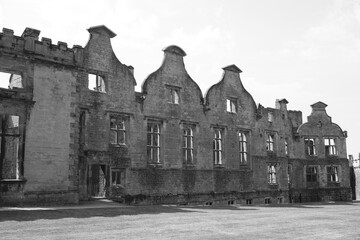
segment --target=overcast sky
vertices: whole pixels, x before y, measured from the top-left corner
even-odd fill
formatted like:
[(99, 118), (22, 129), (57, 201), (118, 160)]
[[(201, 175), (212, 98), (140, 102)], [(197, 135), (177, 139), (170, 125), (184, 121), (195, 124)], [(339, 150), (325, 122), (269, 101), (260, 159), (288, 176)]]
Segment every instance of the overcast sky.
[(120, 61), (135, 68), (136, 90), (140, 91), (144, 79), (159, 67), (163, 58), (162, 48), (174, 44), (180, 46), (187, 54), (184, 60), (188, 73), (198, 83), (204, 94), (209, 87), (220, 80), (225, 66), (235, 63), (242, 71), (241, 78), (245, 87), (252, 95), (255, 101), (266, 107), (274, 107), (276, 98), (285, 98), (289, 101), (288, 109), (302, 111), (304, 122), (311, 111), (311, 104), (321, 101), (328, 105), (327, 112), (343, 130), (347, 130), (349, 136), (347, 140), (348, 153), (357, 157), (360, 150), (360, 109), (359, 105), (360, 75), (360, 0), (225, 0), (221, 1), (205, 0), (126, 0), (80, 1), (0, 0), (0, 29), (5, 28), (13, 29), (19, 37), (27, 26), (41, 31), (40, 36), (50, 38), (55, 44), (59, 41), (67, 42), (69, 47), (76, 45), (85, 46), (89, 36), (86, 29), (92, 26), (104, 24), (118, 35), (112, 39), (113, 49)]

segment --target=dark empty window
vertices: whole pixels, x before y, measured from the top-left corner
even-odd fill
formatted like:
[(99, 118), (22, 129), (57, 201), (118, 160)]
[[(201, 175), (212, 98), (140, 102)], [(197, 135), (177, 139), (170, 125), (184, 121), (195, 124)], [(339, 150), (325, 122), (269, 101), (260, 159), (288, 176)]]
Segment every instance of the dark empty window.
[(310, 166), (306, 168), (306, 181), (309, 182), (317, 182), (317, 181), (318, 172), (317, 167), (313, 166)]
[(15, 115), (11, 115), (1, 114), (0, 117), (0, 160), (1, 176), (0, 178), (5, 179), (19, 179), (22, 177), (21, 168), (22, 170), (21, 163), (21, 142), (20, 117)]
[(304, 139), (305, 147), (305, 154), (309, 156), (313, 156), (316, 155), (316, 151), (315, 138), (306, 138)]

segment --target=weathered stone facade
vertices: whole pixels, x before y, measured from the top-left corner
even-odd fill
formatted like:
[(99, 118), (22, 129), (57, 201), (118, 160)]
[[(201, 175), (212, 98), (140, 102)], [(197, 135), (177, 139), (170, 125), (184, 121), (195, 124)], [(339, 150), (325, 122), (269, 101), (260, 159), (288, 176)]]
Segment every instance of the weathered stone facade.
[(346, 133), (326, 114), (324, 102), (312, 104), (312, 112), (306, 123), (302, 123), (302, 112), (287, 110), (287, 100), (277, 100), (275, 108), (258, 106), (242, 84), (240, 77), (241, 70), (235, 65), (224, 67), (224, 73), (221, 81), (210, 88), (204, 97), (199, 87), (186, 71), (184, 62), (185, 52), (177, 46), (170, 46), (164, 49), (164, 59), (160, 68), (151, 74), (142, 84), (142, 92), (135, 92), (134, 68), (121, 63), (114, 54), (110, 39), (117, 35), (104, 26), (89, 27), (90, 39), (84, 48), (77, 45), (70, 49), (64, 41), (55, 45), (47, 38), (38, 39), (40, 31), (27, 28), (21, 37), (14, 36), (13, 31), (4, 28), (0, 36), (0, 71), (10, 74), (9, 89), (0, 88), (1, 140), (0, 177), (0, 205), (11, 205), (30, 203), (74, 203), (94, 197), (107, 197), (129, 203), (207, 203), (279, 203), (326, 200), (351, 200), (348, 160), (346, 156)]

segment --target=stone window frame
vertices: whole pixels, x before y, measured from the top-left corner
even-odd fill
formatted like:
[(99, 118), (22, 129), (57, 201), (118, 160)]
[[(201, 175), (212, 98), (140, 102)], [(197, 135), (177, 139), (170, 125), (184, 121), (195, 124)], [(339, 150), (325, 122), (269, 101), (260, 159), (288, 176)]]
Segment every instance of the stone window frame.
[[(110, 146), (114, 147), (118, 147), (127, 146), (129, 143), (129, 137), (130, 130), (129, 132), (130, 126), (130, 116), (133, 114), (129, 114), (121, 112), (108, 112), (109, 116), (109, 141), (108, 141)], [(112, 133), (116, 131), (117, 136), (117, 140), (116, 142), (112, 142)], [(118, 141), (118, 134), (122, 134), (124, 140), (121, 142)], [(116, 128), (112, 128), (111, 123), (112, 125), (112, 121), (115, 121), (116, 125)], [(121, 122), (123, 123), (122, 128), (118, 128), (118, 124)]]
[[(23, 89), (25, 85), (24, 82), (24, 78), (22, 72), (16, 71), (9, 71), (1, 69), (0, 72), (1, 75), (8, 75), (6, 76), (8, 79), (8, 84), (7, 88), (1, 87), (0, 88), (1, 89), (13, 89), (11, 90), (19, 89)], [(21, 84), (16, 86), (12, 86), (13, 77), (16, 76), (20, 77), (20, 82)], [(4, 77), (5, 76), (0, 77), (0, 81), (2, 81)]]
[[(239, 155), (240, 165), (243, 166), (248, 166), (250, 162), (250, 130), (248, 129), (239, 129), (238, 132), (238, 137), (239, 151)], [(244, 140), (241, 135), (241, 134), (246, 137), (245, 141), (242, 140)], [(244, 148), (244, 146), (245, 147), (245, 151)], [(245, 146), (244, 145), (245, 143)]]
[(323, 137), (324, 142), (325, 156), (334, 156), (338, 155), (336, 143), (337, 143), (337, 137), (331, 136), (327, 136)]
[[(319, 166), (317, 165), (306, 165), (305, 168), (305, 178), (307, 183), (318, 183), (319, 181)], [(315, 170), (315, 173), (314, 171), (310, 171), (310, 169)]]
[[(147, 148), (146, 152), (146, 156), (148, 164), (153, 164), (157, 165), (162, 163), (162, 156), (161, 152), (162, 144), (162, 128), (163, 122), (159, 120), (153, 119), (148, 119), (146, 125), (146, 131), (147, 137), (146, 148)], [(157, 130), (153, 128), (156, 126)]]
[[(318, 146), (317, 142), (318, 137), (316, 136), (304, 136), (305, 156), (317, 156), (318, 154)], [(313, 142), (313, 144), (310, 144), (310, 142)], [(306, 142), (308, 141), (309, 143)]]
[(277, 185), (278, 183), (277, 175), (278, 171), (278, 167), (279, 163), (269, 162), (267, 164), (267, 180), (268, 184), (273, 185)]
[(276, 132), (272, 131), (266, 131), (266, 137), (265, 144), (267, 153), (268, 152), (275, 152), (276, 142)]
[(336, 165), (326, 165), (326, 169), (327, 181), (329, 183), (339, 183), (340, 181), (340, 166)]
[(227, 97), (226, 102), (226, 111), (229, 113), (236, 114), (238, 111), (238, 99), (233, 97)]
[(288, 138), (285, 138), (284, 141), (284, 150), (285, 156), (289, 156), (289, 143)]
[(111, 168), (110, 173), (111, 171), (110, 177), (111, 175), (111, 181), (110, 181), (112, 186), (123, 187), (124, 187), (125, 183), (126, 175), (125, 177), (126, 173), (125, 169), (115, 168)]
[(225, 142), (226, 130), (226, 126), (215, 125), (211, 125), (213, 136), (212, 143), (213, 141), (213, 148), (212, 146), (213, 152), (213, 162), (214, 166), (218, 166), (219, 167), (224, 166), (225, 154)]
[[(24, 138), (26, 125), (26, 121), (25, 116), (18, 114), (9, 112), (5, 112), (0, 115), (1, 119), (0, 125), (1, 123), (0, 129), (1, 127), (0, 134), (0, 139), (1, 149), (5, 149), (5, 151), (0, 151), (0, 181), (24, 181), (24, 161), (23, 163), (24, 157)], [(4, 146), (6, 142), (2, 139), (7, 137), (14, 137), (18, 138), (18, 144), (16, 150), (17, 158), (15, 164), (15, 177), (8, 178), (3, 176), (4, 159), (5, 157), (6, 147)], [(17, 133), (10, 133), (4, 130), (5, 125), (4, 121), (7, 116), (18, 117), (18, 129)]]
[[(192, 125), (186, 124), (183, 126), (182, 143), (182, 152), (183, 160), (185, 164), (194, 164), (194, 126)], [(190, 160), (189, 158), (190, 155)]]
[[(106, 93), (108, 92), (107, 79), (106, 74), (94, 71), (88, 71), (87, 74), (87, 87), (89, 91), (94, 92), (102, 93)], [(89, 88), (91, 87), (90, 85), (91, 81), (95, 81), (95, 85), (93, 89)], [(92, 78), (95, 77), (95, 79), (89, 79)]]
[(166, 94), (168, 97), (168, 103), (176, 105), (180, 105), (181, 100), (180, 95), (181, 87), (167, 84), (165, 84), (167, 90), (167, 94)]

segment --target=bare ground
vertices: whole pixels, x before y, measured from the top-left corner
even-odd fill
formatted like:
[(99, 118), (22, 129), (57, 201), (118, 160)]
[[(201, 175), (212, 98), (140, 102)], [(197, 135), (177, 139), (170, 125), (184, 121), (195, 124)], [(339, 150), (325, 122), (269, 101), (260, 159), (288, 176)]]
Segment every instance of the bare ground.
[(75, 207), (51, 208), (0, 208), (0, 239), (188, 239), (321, 239), (360, 239), (360, 203), (340, 203), (295, 205), (289, 204), (266, 206), (246, 206), (242, 205), (222, 206), (194, 206), (190, 207), (182, 206), (128, 206), (112, 203), (100, 203), (102, 204), (82, 205)]

